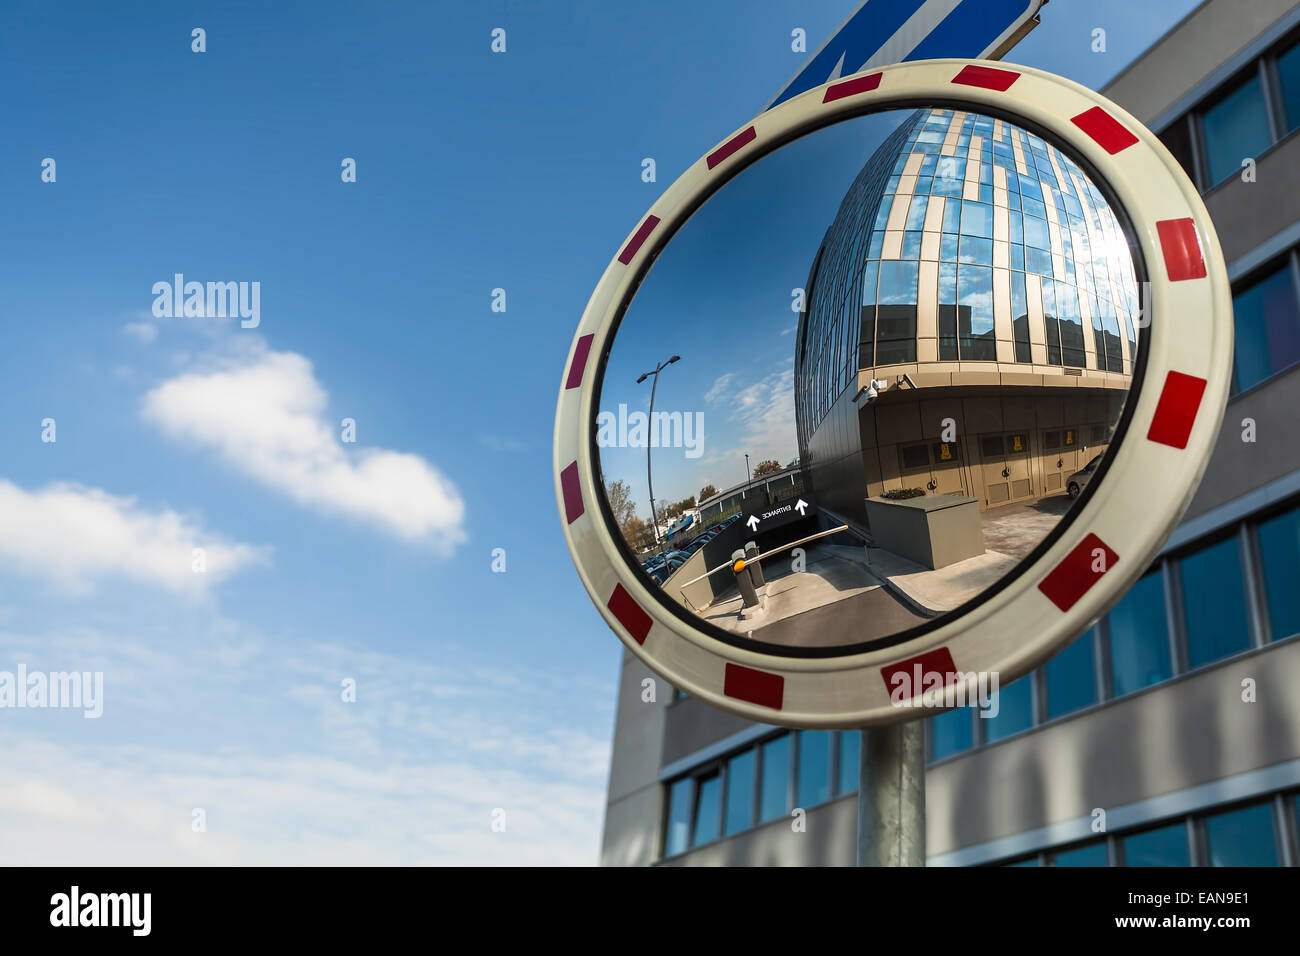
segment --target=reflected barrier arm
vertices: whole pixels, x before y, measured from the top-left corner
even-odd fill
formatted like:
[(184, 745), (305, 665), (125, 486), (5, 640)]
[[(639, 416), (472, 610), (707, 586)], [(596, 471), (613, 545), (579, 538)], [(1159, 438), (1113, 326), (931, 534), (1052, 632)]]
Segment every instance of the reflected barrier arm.
[[(835, 528), (817, 533), (780, 546), (759, 555), (750, 561), (760, 561), (769, 556), (817, 539), (848, 530), (848, 525), (841, 525)], [(724, 569), (733, 569), (735, 562), (730, 561), (704, 573), (691, 580), (680, 585), (679, 591)]]

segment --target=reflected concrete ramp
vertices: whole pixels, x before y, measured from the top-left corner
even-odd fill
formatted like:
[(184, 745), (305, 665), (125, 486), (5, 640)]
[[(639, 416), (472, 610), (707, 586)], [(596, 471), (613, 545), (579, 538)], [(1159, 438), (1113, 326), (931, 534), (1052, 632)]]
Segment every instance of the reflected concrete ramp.
[(868, 560), (871, 573), (885, 582), (917, 610), (929, 617), (952, 610), (979, 594), (1018, 565), (1020, 558), (992, 550), (934, 571), (884, 549), (870, 549)]
[(783, 646), (833, 646), (866, 640), (907, 629), (927, 619), (898, 601), (869, 569), (863, 547), (821, 544), (807, 548), (805, 570), (794, 572), (789, 555), (762, 563), (766, 580), (762, 609), (749, 609), (741, 619), (742, 601), (734, 589), (727, 591), (699, 616), (732, 633)]

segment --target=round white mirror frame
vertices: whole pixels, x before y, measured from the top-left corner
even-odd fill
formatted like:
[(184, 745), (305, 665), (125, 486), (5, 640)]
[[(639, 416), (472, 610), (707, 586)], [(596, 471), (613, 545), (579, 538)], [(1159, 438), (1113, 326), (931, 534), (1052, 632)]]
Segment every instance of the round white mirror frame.
[[(899, 673), (923, 678), (915, 696), (935, 680), (974, 693), (975, 674), (996, 673), (1002, 686), (1037, 666), (1086, 629), (1142, 574), (1175, 527), (1199, 483), (1218, 433), (1229, 391), (1233, 341), (1230, 286), (1214, 227), (1195, 188), (1159, 139), (1125, 111), (1092, 90), (1045, 71), (998, 62), (929, 60), (872, 69), (809, 91), (754, 119), (690, 167), (651, 207), (608, 266), (588, 303), (569, 353), (558, 401), (554, 448), (558, 504), (567, 542), (583, 584), (607, 622), (631, 652), (675, 687), (754, 721), (803, 728), (853, 728), (919, 717), (918, 700), (896, 701)], [(1147, 270), (1144, 307), (1151, 318), (1138, 333), (1145, 364), (1138, 393), (1127, 396), (1125, 435), (1108, 457), (1107, 474), (1051, 546), (973, 609), (913, 639), (862, 653), (837, 656), (787, 656), (751, 651), (719, 641), (669, 610), (629, 566), (606, 520), (593, 435), (598, 375), (618, 321), (657, 253), (694, 210), (744, 167), (794, 138), (858, 114), (919, 106), (950, 106), (983, 111), (1040, 132), (1095, 170), (1131, 228)]]

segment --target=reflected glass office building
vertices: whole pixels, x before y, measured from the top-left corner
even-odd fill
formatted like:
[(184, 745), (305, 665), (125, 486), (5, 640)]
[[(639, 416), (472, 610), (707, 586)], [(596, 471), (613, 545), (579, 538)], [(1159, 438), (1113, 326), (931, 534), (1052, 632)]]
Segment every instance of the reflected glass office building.
[[(1132, 257), (1116, 217), (1094, 183), (1071, 159), (1033, 134), (996, 118), (952, 110), (919, 110), (880, 146), (849, 189), (812, 265), (796, 348), (796, 414), (800, 451), (823, 503), (846, 517), (864, 520), (863, 497), (903, 486), (973, 495), (987, 508), (1064, 491), (1067, 478), (1105, 447), (1129, 386), (1137, 345), (1138, 298)], [(859, 394), (875, 379), (887, 387), (869, 404)], [(940, 441), (948, 417), (958, 424), (957, 441)]]

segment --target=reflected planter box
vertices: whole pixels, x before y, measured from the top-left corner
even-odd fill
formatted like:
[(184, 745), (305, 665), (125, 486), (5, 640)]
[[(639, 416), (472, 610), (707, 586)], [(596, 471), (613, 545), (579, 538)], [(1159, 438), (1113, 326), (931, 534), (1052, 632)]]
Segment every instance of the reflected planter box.
[(884, 549), (931, 569), (936, 569), (985, 553), (978, 500), (969, 496), (953, 494), (940, 494), (908, 499), (894, 500), (878, 497), (866, 498), (865, 505), (874, 547)]

